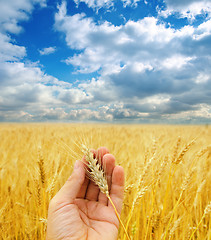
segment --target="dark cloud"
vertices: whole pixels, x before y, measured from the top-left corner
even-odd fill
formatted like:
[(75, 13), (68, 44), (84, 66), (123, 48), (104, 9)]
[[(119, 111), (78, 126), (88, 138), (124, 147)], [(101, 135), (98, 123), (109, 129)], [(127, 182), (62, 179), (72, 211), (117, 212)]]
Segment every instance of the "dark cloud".
[(111, 81), (115, 83), (116, 87), (120, 93), (122, 95), (126, 97), (133, 97), (135, 96), (139, 98), (143, 98), (154, 95), (159, 94), (175, 94), (187, 91), (194, 85), (190, 79), (190, 74), (186, 74), (185, 70), (176, 72), (168, 70), (147, 70), (143, 72), (134, 72), (132, 67), (127, 67), (117, 74), (112, 74), (110, 77)]

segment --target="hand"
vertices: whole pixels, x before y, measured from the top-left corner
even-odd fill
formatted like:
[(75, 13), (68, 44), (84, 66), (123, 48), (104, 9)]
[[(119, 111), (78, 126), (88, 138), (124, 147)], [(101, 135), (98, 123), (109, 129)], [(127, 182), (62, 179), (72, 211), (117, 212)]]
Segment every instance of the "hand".
[[(119, 222), (112, 206), (106, 197), (93, 182), (86, 177), (85, 168), (85, 164), (81, 161), (76, 161), (73, 172), (72, 174), (64, 185), (51, 201), (49, 207), (48, 214), (47, 235), (46, 239), (49, 240), (96, 240), (116, 240), (118, 235)], [(114, 156), (110, 154), (106, 148), (102, 147), (95, 151), (93, 151), (95, 157), (96, 157), (102, 161), (103, 166), (106, 166), (105, 170), (108, 182), (110, 192), (110, 196), (117, 209), (117, 210), (120, 215), (122, 206), (124, 189), (124, 172), (123, 168), (119, 166), (115, 166), (115, 160)]]

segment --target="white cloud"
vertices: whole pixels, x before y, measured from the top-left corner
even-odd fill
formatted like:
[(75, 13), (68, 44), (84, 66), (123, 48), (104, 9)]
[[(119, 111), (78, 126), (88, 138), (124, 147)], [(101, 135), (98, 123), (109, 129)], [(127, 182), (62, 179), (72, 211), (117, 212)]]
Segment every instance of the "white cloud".
[(42, 7), (46, 6), (46, 0), (9, 0), (5, 1), (0, 1), (0, 60), (1, 62), (8, 61), (17, 61), (26, 56), (26, 51), (25, 47), (16, 45), (15, 42), (11, 38), (9, 34), (11, 33), (13, 34), (17, 34), (21, 32), (22, 28), (19, 24), (19, 22), (28, 20), (29, 16), (34, 8), (34, 4), (38, 4)]
[(201, 24), (199, 26), (196, 31), (196, 32), (193, 37), (194, 39), (199, 40), (208, 36), (210, 36), (211, 32), (211, 20), (207, 20), (209, 21), (204, 22)]
[(137, 7), (137, 3), (141, 1), (139, 0), (122, 0), (124, 8), (125, 7), (129, 6), (136, 7)]
[(10, 32), (15, 34), (19, 33), (22, 29), (18, 24), (18, 22), (27, 20), (34, 7), (34, 4), (38, 4), (42, 7), (46, 7), (46, 0), (9, 0), (5, 1), (1, 0), (0, 3), (0, 31), (3, 32)]
[(82, 103), (87, 104), (91, 101), (93, 100), (91, 94), (87, 95), (86, 92), (81, 89), (73, 88), (69, 89), (61, 89), (60, 94), (59, 92), (58, 99), (59, 99), (66, 103), (71, 104), (80, 104)]
[[(85, 14), (79, 14), (71, 16), (67, 15), (65, 3), (63, 3), (55, 17), (55, 28), (59, 31), (65, 33), (67, 45), (71, 48), (81, 50), (80, 53), (66, 59), (66, 63), (75, 66), (77, 71), (81, 73), (88, 73), (97, 71), (102, 76), (89, 82), (80, 84), (79, 87), (85, 91), (87, 95), (91, 96), (90, 100), (98, 104), (107, 102), (109, 104), (119, 102), (121, 98), (122, 107), (115, 108), (111, 105), (107, 105), (108, 108), (107, 113), (112, 115), (112, 119), (150, 119), (167, 118), (168, 114), (178, 114), (184, 112), (190, 112), (199, 111), (199, 104), (209, 104), (210, 100), (210, 88), (209, 86), (211, 79), (210, 65), (211, 61), (209, 58), (211, 51), (209, 42), (211, 37), (209, 20), (205, 20), (199, 27), (185, 26), (177, 30), (160, 22), (155, 17), (147, 17), (138, 21), (129, 21), (117, 27), (108, 22), (100, 23), (95, 23), (92, 18), (87, 18)], [(194, 100), (193, 96), (198, 96)]]
[(177, 9), (181, 9), (185, 7), (191, 6), (195, 4), (199, 4), (200, 3), (204, 5), (211, 3), (211, 1), (209, 0), (185, 0), (187, 1), (180, 0), (174, 1), (176, 0), (165, 0), (166, 4), (169, 6), (173, 7)]
[[(204, 22), (196, 28), (190, 26), (186, 26), (178, 30), (168, 27), (164, 23), (159, 23), (157, 19), (153, 17), (147, 17), (142, 20), (136, 21), (129, 21), (125, 24), (117, 27), (107, 22), (100, 24), (95, 23), (92, 18), (88, 18), (83, 14), (77, 14), (69, 17), (66, 13), (66, 5), (63, 3), (55, 17), (55, 27), (57, 30), (65, 33), (67, 45), (73, 49), (83, 50), (80, 54), (76, 54), (72, 57), (66, 59), (66, 63), (81, 67), (82, 70), (91, 67), (90, 72), (100, 68), (110, 62), (118, 64), (120, 61), (126, 63), (130, 61), (147, 59), (148, 55), (151, 61), (153, 55), (154, 58), (162, 56), (166, 58), (172, 57), (172, 54), (177, 54), (182, 56), (185, 53), (182, 45), (184, 41), (189, 38), (195, 45), (194, 40), (200, 40), (206, 36), (210, 36), (210, 20)], [(168, 46), (168, 51), (165, 50)]]
[(14, 61), (18, 60), (22, 58), (26, 55), (26, 51), (25, 47), (16, 45), (12, 43), (12, 42), (11, 38), (7, 35), (0, 32), (0, 62), (9, 61)]
[[(69, 105), (74, 105), (75, 103), (80, 101), (83, 95), (83, 90), (73, 89), (71, 84), (66, 82), (60, 81), (57, 79), (44, 73), (39, 64), (40, 63), (34, 63), (29, 61), (23, 62), (23, 58), (27, 57), (26, 48), (23, 46), (17, 46), (8, 33), (13, 33), (17, 34), (21, 31), (21, 27), (18, 25), (20, 21), (27, 20), (33, 9), (35, 4), (39, 4), (42, 8), (46, 5), (44, 0), (22, 0), (12, 1), (8, 0), (4, 4), (1, 0), (0, 5), (0, 21), (1, 25), (0, 32), (0, 86), (1, 90), (0, 99), (0, 119), (3, 121), (13, 120), (22, 121), (27, 121), (36, 120), (35, 116), (39, 116), (37, 119), (45, 120), (44, 115), (50, 117), (50, 113), (52, 113), (52, 108), (58, 109), (68, 104), (65, 98), (65, 94), (69, 96)], [(49, 54), (56, 50), (55, 46), (41, 50), (41, 54)], [(51, 109), (51, 111), (48, 112), (47, 109)]]
[(50, 47), (44, 48), (40, 50), (39, 51), (40, 55), (48, 55), (54, 53), (56, 51), (56, 47), (54, 46), (55, 47)]
[[(209, 20), (203, 23), (196, 28), (190, 26), (186, 26), (178, 30), (168, 27), (162, 23), (158, 23), (157, 19), (153, 17), (147, 17), (142, 20), (136, 21), (129, 21), (125, 24), (117, 27), (107, 22), (100, 24), (96, 24), (92, 18), (88, 18), (83, 14), (78, 14), (71, 16), (66, 16), (66, 5), (63, 3), (55, 17), (55, 27), (57, 30), (65, 33), (67, 45), (73, 49), (83, 50), (80, 53), (70, 57), (65, 60), (66, 63), (75, 66), (78, 72), (85, 73), (97, 72), (100, 68), (102, 73), (108, 73), (107, 69), (111, 69), (110, 73), (112, 73), (114, 68), (116, 72), (122, 69), (121, 65), (127, 66), (134, 65), (133, 68), (137, 70), (137, 62), (139, 65), (139, 69), (151, 70), (155, 68), (159, 69), (163, 67), (168, 68), (180, 68), (189, 62), (194, 58), (195, 47), (201, 40), (210, 35), (210, 27)], [(185, 41), (192, 42), (192, 52), (190, 56), (186, 53), (185, 44), (190, 44)]]
[(55, 27), (57, 30), (65, 33), (67, 45), (73, 49), (84, 50), (81, 54), (77, 54), (72, 57), (70, 57), (64, 62), (79, 67), (78, 71), (84, 73), (94, 72), (101, 68), (111, 63), (116, 66), (120, 65), (120, 62), (128, 63), (131, 61), (141, 61), (146, 58), (149, 53), (149, 47), (152, 53), (161, 52), (168, 42), (175, 37), (175, 30), (168, 28), (166, 28), (164, 24), (157, 24), (157, 20), (153, 17), (144, 18), (144, 19), (137, 22), (129, 21), (124, 25), (117, 27), (107, 22), (105, 22), (99, 25), (95, 24), (91, 18), (86, 18), (85, 14), (78, 14), (71, 16), (66, 16), (66, 5), (63, 3), (55, 17)]
[(149, 71), (153, 70), (153, 67), (149, 64), (144, 64), (141, 62), (133, 62), (132, 67), (133, 70), (132, 71), (136, 73), (143, 73), (148, 70)]
[[(0, 23), (4, 23), (0, 30), (0, 86), (1, 90), (0, 99), (0, 120), (35, 121), (43, 121), (48, 120), (57, 121), (135, 121), (140, 122), (175, 121), (180, 118), (197, 121), (209, 121), (210, 116), (211, 88), (211, 72), (210, 68), (211, 60), (210, 56), (211, 52), (210, 43), (211, 37), (210, 20), (206, 19), (199, 27), (186, 26), (176, 30), (172, 26), (167, 26), (154, 17), (147, 17), (138, 21), (129, 21), (117, 27), (108, 22), (96, 22), (82, 13), (71, 16), (67, 15), (66, 5), (64, 1), (55, 17), (55, 29), (65, 35), (67, 45), (74, 50), (80, 50), (63, 61), (74, 66), (76, 73), (87, 73), (98, 72), (99, 77), (93, 78), (89, 81), (83, 81), (73, 85), (61, 81), (44, 73), (39, 63), (28, 63), (20, 62), (27, 57), (25, 47), (17, 45), (7, 33), (18, 33), (22, 30), (19, 24), (20, 21), (27, 20), (32, 11), (35, 3), (45, 6), (45, 1), (19, 0), (7, 4), (4, 9), (7, 14), (0, 15)], [(112, 6), (113, 1), (84, 1), (88, 6), (97, 9), (106, 6)], [(53, 46), (40, 50), (40, 54), (49, 54), (56, 50)], [(139, 1), (123, 1), (126, 6), (134, 5)]]
[(70, 84), (59, 81), (55, 78), (51, 76), (47, 75), (41, 70), (39, 66), (37, 66), (34, 64), (28, 64), (28, 65), (21, 62), (6, 62), (0, 64), (0, 76), (1, 80), (0, 82), (0, 86), (5, 86), (10, 85), (15, 86), (20, 84), (29, 83), (41, 83), (57, 85), (61, 85), (69, 87), (71, 85)]
[[(110, 8), (114, 7), (116, 1), (114, 0), (74, 0), (74, 1), (77, 5), (77, 6), (82, 2), (86, 4), (89, 8), (92, 8), (96, 10), (97, 11), (101, 8), (109, 9)], [(121, 0), (123, 7), (137, 7), (138, 2), (142, 1), (140, 0)], [(147, 4), (147, 2), (148, 1), (144, 0), (144, 3)]]
[(208, 14), (209, 17), (211, 17), (211, 1), (209, 0), (185, 0), (187, 1), (179, 0), (176, 1), (172, 0), (166, 0), (167, 9), (163, 11), (160, 11), (159, 14), (164, 17), (168, 17), (170, 15), (177, 13), (179, 13), (179, 17), (182, 18), (187, 18), (191, 21), (194, 21), (196, 16), (199, 15), (204, 15)]
[(186, 57), (178, 55), (174, 55), (169, 58), (165, 59), (162, 64), (162, 66), (168, 69), (180, 69), (186, 65), (186, 64), (191, 63), (189, 62), (195, 58), (193, 57)]
[(107, 102), (118, 101), (118, 94), (115, 87), (109, 79), (101, 79), (103, 78), (98, 79), (92, 78), (92, 80), (78, 85), (79, 88), (84, 90), (89, 96), (92, 96), (92, 103), (102, 104), (103, 103)]
[(194, 81), (198, 84), (205, 83), (209, 81), (210, 79), (210, 75), (203, 73), (199, 73), (198, 76), (197, 75), (195, 79), (194, 77)]
[(21, 108), (28, 107), (35, 105), (35, 106), (39, 107), (39, 105), (52, 104), (58, 102), (53, 96), (53, 87), (46, 86), (45, 84), (52, 83), (52, 81), (55, 85), (56, 80), (52, 77), (46, 75), (37, 67), (33, 67), (27, 66), (23, 63), (17, 62), (12, 63), (8, 62), (0, 65), (0, 76), (1, 80), (0, 85), (2, 91), (1, 96), (1, 103), (0, 110), (13, 110)]
[(81, 2), (85, 2), (83, 3), (87, 4), (88, 7), (93, 8), (99, 10), (101, 8), (109, 8), (113, 6), (114, 4), (114, 0), (74, 0), (74, 1), (77, 5)]

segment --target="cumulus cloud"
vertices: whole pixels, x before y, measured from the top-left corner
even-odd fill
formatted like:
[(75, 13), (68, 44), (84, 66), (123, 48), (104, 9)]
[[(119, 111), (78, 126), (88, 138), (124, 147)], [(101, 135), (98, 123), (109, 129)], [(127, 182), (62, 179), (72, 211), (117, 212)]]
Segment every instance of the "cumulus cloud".
[(27, 66), (23, 63), (17, 62), (12, 63), (8, 62), (10, 63), (5, 63), (0, 65), (0, 76), (1, 80), (0, 85), (2, 91), (1, 95), (1, 99), (0, 110), (6, 111), (7, 110), (16, 110), (25, 108), (35, 106), (55, 103), (55, 99), (53, 96), (53, 91), (52, 87), (45, 86), (45, 84), (53, 82), (55, 86), (56, 79), (52, 77), (46, 75), (41, 71), (39, 67), (33, 67)]
[(3, 34), (0, 31), (0, 62), (9, 61), (14, 61), (18, 60), (22, 58), (26, 55), (26, 51), (25, 47), (16, 45), (12, 43), (12, 42), (11, 38), (7, 35)]
[[(59, 119), (63, 119), (62, 111), (57, 111), (67, 105), (72, 106), (84, 97), (84, 102), (86, 96), (84, 96), (83, 90), (73, 89), (70, 83), (61, 81), (54, 77), (46, 74), (44, 72), (39, 64), (28, 61), (24, 62), (23, 58), (27, 57), (26, 47), (22, 46), (18, 46), (9, 34), (19, 34), (22, 29), (19, 25), (19, 22), (28, 20), (29, 16), (34, 9), (34, 5), (38, 4), (42, 7), (46, 7), (46, 2), (43, 0), (23, 0), (11, 1), (9, 0), (5, 2), (0, 1), (0, 80), (1, 78), (0, 85), (1, 90), (0, 97), (0, 121), (29, 121), (40, 120), (53, 119), (53, 112), (56, 111), (61, 115)], [(49, 54), (56, 50), (55, 46), (50, 48), (41, 49), (40, 54)]]
[[(84, 13), (71, 16), (67, 16), (66, 5), (64, 2), (59, 8), (58, 12), (55, 16), (55, 28), (65, 34), (67, 44), (70, 48), (80, 50), (80, 53), (66, 59), (66, 63), (75, 66), (77, 72), (84, 73), (98, 72), (101, 76), (97, 79), (79, 85), (86, 91), (97, 101), (117, 102), (121, 99), (121, 108), (115, 108), (112, 113), (106, 112), (112, 115), (112, 119), (123, 119), (132, 118), (138, 117), (157, 119), (162, 116), (164, 118), (170, 114), (178, 115), (185, 111), (187, 115), (199, 111), (203, 104), (209, 105), (211, 101), (209, 84), (211, 83), (211, 74), (210, 70), (211, 60), (210, 56), (211, 52), (209, 43), (211, 39), (210, 24), (210, 20), (208, 19), (198, 26), (185, 26), (180, 29), (175, 29), (166, 25), (154, 17), (146, 17), (142, 20), (134, 21), (130, 20), (123, 25), (115, 26), (108, 22), (96, 23), (92, 18), (88, 18)], [(194, 100), (192, 99), (198, 94), (198, 99)], [(205, 113), (205, 120), (209, 116)]]
[[(165, 64), (174, 67), (181, 59), (180, 66), (181, 66), (188, 62), (191, 59), (184, 55), (184, 50), (180, 46), (184, 41), (193, 41), (192, 35), (196, 39), (203, 38), (205, 35), (210, 36), (209, 24), (204, 24), (204, 28), (200, 25), (196, 30), (192, 27), (185, 27), (179, 30), (165, 27), (165, 24), (159, 23), (157, 19), (153, 17), (147, 17), (142, 20), (136, 21), (128, 21), (125, 25), (115, 26), (107, 22), (105, 22), (99, 25), (94, 22), (92, 18), (88, 18), (83, 14), (78, 14), (71, 16), (66, 16), (66, 5), (63, 3), (55, 17), (56, 22), (55, 27), (57, 30), (65, 33), (67, 45), (73, 49), (82, 50), (82, 52), (66, 59), (65, 62), (77, 67), (79, 72), (86, 73), (94, 72), (100, 69), (104, 71), (107, 66), (112, 64), (116, 69), (121, 65), (125, 65), (137, 63), (148, 66), (156, 65), (156, 59), (163, 60), (168, 58), (169, 64)], [(173, 60), (172, 55), (179, 56), (176, 63), (176, 56)], [(175, 65), (172, 65), (174, 59)], [(167, 47), (169, 51), (166, 51)]]
[(187, 18), (191, 21), (194, 21), (196, 16), (199, 15), (205, 15), (207, 14), (210, 19), (211, 15), (211, 1), (209, 0), (190, 0), (184, 1), (180, 0), (176, 1), (172, 0), (166, 0), (166, 9), (160, 12), (159, 14), (162, 16), (167, 17), (170, 15), (177, 13), (179, 14), (178, 17), (183, 18)]
[(88, 18), (83, 14), (78, 14), (71, 16), (66, 15), (66, 5), (63, 3), (55, 17), (55, 28), (59, 31), (65, 33), (67, 45), (73, 49), (82, 50), (82, 52), (66, 59), (66, 64), (71, 64), (79, 68), (78, 70), (82, 72), (93, 72), (110, 65), (116, 66), (117, 72), (118, 66), (125, 65), (133, 65), (146, 66), (156, 67), (160, 64), (167, 67), (181, 67), (189, 62), (194, 58), (194, 54), (198, 51), (209, 50), (208, 46), (203, 45), (209, 40), (210, 34), (210, 19), (195, 28), (191, 26), (186, 26), (178, 30), (168, 27), (163, 23), (158, 23), (157, 19), (153, 17), (147, 17), (142, 20), (136, 21), (129, 21), (125, 24), (117, 27), (107, 22), (100, 24), (95, 23), (92, 18)]
[[(5, 122), (9, 119), (19, 121), (115, 121), (160, 122), (167, 121), (176, 122), (180, 119), (184, 122), (210, 122), (211, 104), (211, 44), (211, 33), (210, 22), (208, 18), (198, 26), (185, 26), (178, 29), (168, 26), (154, 17), (149, 17), (136, 21), (130, 20), (119, 26), (116, 26), (108, 21), (98, 22), (82, 13), (68, 16), (66, 1), (58, 7), (58, 11), (55, 15), (55, 29), (64, 35), (67, 46), (73, 50), (77, 50), (73, 56), (69, 56), (64, 62), (75, 67), (75, 72), (80, 74), (97, 72), (98, 76), (89, 80), (81, 81), (73, 85), (46, 74), (38, 63), (24, 63), (23, 59), (27, 56), (26, 48), (16, 44), (8, 33), (20, 33), (22, 29), (19, 25), (20, 21), (27, 20), (35, 5), (45, 6), (45, 1), (38, 0), (34, 1), (18, 0), (15, 6), (14, 1), (4, 7), (9, 17), (0, 14), (0, 43), (0, 86), (1, 90), (0, 99), (0, 120)], [(82, 1), (96, 9), (105, 6), (112, 6), (113, 1), (87, 1)], [(53, 53), (56, 49), (54, 46), (40, 50), (41, 55)], [(123, 1), (124, 5), (135, 5), (138, 1)], [(175, 7), (173, 2), (169, 0), (166, 5), (179, 9), (179, 4)], [(190, 5), (185, 5), (181, 3), (181, 10)]]
[(17, 24), (21, 21), (25, 21), (29, 18), (29, 14), (31, 13), (33, 9), (35, 4), (39, 4), (42, 8), (46, 6), (46, 0), (18, 0), (14, 1), (12, 0), (8, 0), (6, 1), (0, 1), (0, 31), (3, 32), (8, 32), (16, 34), (20, 32), (23, 29)]
[(50, 47), (44, 48), (40, 50), (39, 51), (40, 55), (48, 55), (54, 53), (56, 51), (56, 47), (54, 46), (55, 47)]
[(8, 61), (17, 61), (26, 56), (26, 51), (25, 47), (16, 45), (13, 39), (12, 40), (9, 34), (18, 34), (22, 31), (22, 27), (19, 24), (20, 21), (26, 21), (29, 17), (29, 15), (32, 11), (34, 7), (34, 4), (38, 4), (41, 6), (45, 6), (45, 0), (18, 0), (16, 1), (10, 0), (6, 1), (0, 1), (0, 60), (1, 62)]

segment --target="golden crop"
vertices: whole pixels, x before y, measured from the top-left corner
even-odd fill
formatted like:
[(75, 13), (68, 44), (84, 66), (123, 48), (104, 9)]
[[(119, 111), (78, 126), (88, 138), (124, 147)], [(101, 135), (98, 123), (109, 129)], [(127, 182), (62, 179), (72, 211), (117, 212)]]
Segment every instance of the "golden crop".
[[(105, 145), (116, 158), (118, 164), (124, 167), (126, 175), (125, 198), (121, 218), (131, 238), (135, 240), (173, 239), (182, 240), (190, 239), (211, 240), (211, 151), (211, 126), (172, 126), (162, 125), (158, 126), (144, 125), (96, 125), (58, 124), (0, 124), (0, 239), (45, 239), (45, 233), (47, 222), (47, 213), (49, 201), (64, 183), (71, 173), (74, 162), (82, 157), (80, 147), (83, 142), (90, 148), (97, 148)], [(119, 239), (125, 239), (124, 230), (120, 226)]]

